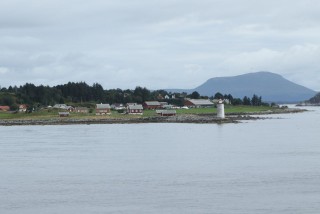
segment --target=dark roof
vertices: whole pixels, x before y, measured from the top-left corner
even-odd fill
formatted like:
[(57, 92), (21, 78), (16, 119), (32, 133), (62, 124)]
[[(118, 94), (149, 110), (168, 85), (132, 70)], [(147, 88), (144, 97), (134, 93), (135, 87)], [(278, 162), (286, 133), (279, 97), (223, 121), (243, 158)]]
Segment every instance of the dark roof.
[(143, 109), (142, 105), (138, 104), (136, 105), (130, 105), (129, 104), (128, 109), (137, 110), (143, 110)]
[(109, 104), (96, 104), (96, 109), (110, 109), (111, 108)]

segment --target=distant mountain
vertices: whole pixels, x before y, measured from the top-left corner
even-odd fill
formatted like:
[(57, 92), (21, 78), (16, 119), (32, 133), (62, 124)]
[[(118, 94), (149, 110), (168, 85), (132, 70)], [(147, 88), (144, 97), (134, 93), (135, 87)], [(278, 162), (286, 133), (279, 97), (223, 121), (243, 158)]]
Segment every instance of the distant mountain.
[(303, 86), (299, 85), (288, 80), (277, 74), (269, 72), (258, 72), (254, 73), (250, 73), (242, 75), (230, 77), (220, 77), (212, 78), (208, 80), (203, 84), (193, 89), (166, 89), (167, 91), (174, 92), (185, 92), (190, 93), (196, 91), (205, 96), (211, 96), (218, 92), (225, 94), (231, 94), (233, 97), (242, 98), (245, 96), (251, 96), (255, 94), (262, 97), (263, 101), (271, 102), (292, 103), (303, 101), (308, 99), (316, 94), (316, 92)]

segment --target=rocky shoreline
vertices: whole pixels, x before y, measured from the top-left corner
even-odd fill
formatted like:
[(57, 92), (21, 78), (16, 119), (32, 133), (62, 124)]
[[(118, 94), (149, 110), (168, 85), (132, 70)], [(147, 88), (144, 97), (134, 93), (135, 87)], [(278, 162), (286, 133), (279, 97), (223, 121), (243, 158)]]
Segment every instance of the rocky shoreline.
[(93, 118), (88, 119), (62, 118), (40, 119), (10, 119), (0, 120), (0, 126), (7, 126), (30, 125), (61, 125), (84, 124), (88, 125), (93, 124), (127, 124), (150, 123), (187, 123), (210, 124), (240, 123), (241, 121), (252, 120), (267, 119), (267, 117), (259, 117), (258, 115), (282, 114), (287, 113), (297, 113), (307, 111), (302, 109), (286, 109), (279, 111), (271, 111), (255, 113), (228, 113), (224, 119), (218, 118), (214, 115), (210, 114), (188, 114), (166, 117), (157, 116), (155, 117), (128, 118)]
[(61, 125), (84, 124), (122, 124), (155, 123), (199, 123), (203, 124), (208, 123), (218, 124), (227, 123), (237, 123), (243, 120), (255, 120), (260, 118), (248, 116), (235, 116), (227, 117), (224, 119), (217, 118), (216, 116), (189, 115), (188, 115), (181, 116), (161, 117), (132, 118), (112, 118), (90, 119), (74, 119), (70, 118), (44, 119), (32, 120), (28, 119), (2, 120), (0, 122), (0, 126), (31, 125)]

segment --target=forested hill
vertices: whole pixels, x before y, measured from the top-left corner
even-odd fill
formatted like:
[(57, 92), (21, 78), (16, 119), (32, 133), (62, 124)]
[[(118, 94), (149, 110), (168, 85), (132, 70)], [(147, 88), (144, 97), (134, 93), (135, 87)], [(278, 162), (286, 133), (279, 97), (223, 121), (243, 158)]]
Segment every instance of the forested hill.
[(12, 86), (0, 90), (1, 94), (0, 99), (0, 105), (12, 105), (12, 103), (29, 104), (29, 105), (38, 104), (46, 106), (49, 105), (53, 105), (57, 103), (86, 103), (90, 102), (99, 103), (127, 103), (134, 102), (141, 103), (147, 100), (152, 100), (162, 94), (166, 94), (166, 92), (162, 90), (155, 91), (151, 91), (144, 87), (137, 87), (133, 90), (127, 89), (128, 90), (116, 89), (105, 90), (100, 84), (96, 83), (91, 86), (84, 82), (73, 83), (75, 82), (69, 82), (69, 83), (52, 87), (40, 85), (41, 86), (35, 86), (34, 84), (28, 83), (20, 87)]

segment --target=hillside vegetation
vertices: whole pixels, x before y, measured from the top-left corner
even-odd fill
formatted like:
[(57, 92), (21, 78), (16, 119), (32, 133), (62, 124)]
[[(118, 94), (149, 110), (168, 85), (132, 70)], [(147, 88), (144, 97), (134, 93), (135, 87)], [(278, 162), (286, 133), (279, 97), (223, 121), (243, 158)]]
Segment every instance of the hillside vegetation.
[(316, 94), (315, 96), (310, 99), (309, 100), (310, 103), (313, 104), (320, 104), (320, 93)]

